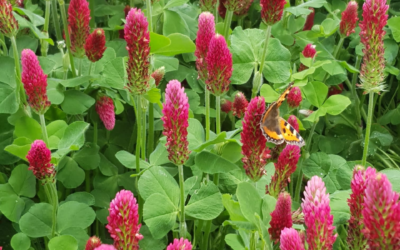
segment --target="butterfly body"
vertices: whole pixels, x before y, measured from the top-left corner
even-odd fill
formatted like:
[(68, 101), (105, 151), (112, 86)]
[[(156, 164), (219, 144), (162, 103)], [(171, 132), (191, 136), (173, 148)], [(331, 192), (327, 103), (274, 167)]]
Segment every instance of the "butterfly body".
[(260, 123), (260, 127), (264, 135), (268, 141), (280, 146), (284, 141), (288, 144), (295, 145), (301, 147), (305, 145), (304, 139), (300, 135), (286, 120), (279, 116), (279, 108), (283, 102), (286, 98), (292, 87), (293, 83), (291, 83), (288, 88), (284, 91), (277, 101), (270, 104), (262, 116)]

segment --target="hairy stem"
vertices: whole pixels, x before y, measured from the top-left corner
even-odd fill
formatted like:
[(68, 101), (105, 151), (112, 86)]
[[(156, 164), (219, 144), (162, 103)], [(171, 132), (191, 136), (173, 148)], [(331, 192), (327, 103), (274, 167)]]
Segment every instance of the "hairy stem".
[(374, 93), (372, 92), (370, 93), (369, 94), (368, 113), (366, 129), (365, 136), (364, 148), (362, 160), (362, 164), (365, 168), (366, 166), (367, 157), (368, 153), (369, 139), (371, 130), (372, 120), (374, 108)]
[(154, 108), (153, 103), (149, 103), (149, 107), (148, 122), (149, 129), (148, 130), (148, 137), (147, 152), (147, 156), (149, 157), (154, 148)]
[(228, 41), (229, 34), (229, 30), (231, 25), (233, 15), (233, 11), (229, 10), (226, 11), (226, 12), (224, 24), (224, 31), (223, 35), (226, 41)]
[(43, 114), (41, 114), (39, 115), (40, 119), (40, 124), (41, 126), (43, 139), (47, 146), (48, 147), (49, 147), (48, 136), (46, 125), (45, 118)]
[(179, 216), (180, 222), (179, 228), (180, 232), (180, 237), (181, 237), (185, 238), (186, 234), (186, 230), (185, 213), (184, 208), (185, 210), (185, 203), (184, 184), (184, 180), (183, 165), (179, 165), (178, 167), (179, 175), (180, 195), (180, 218)]
[(208, 141), (210, 137), (210, 91), (206, 89), (205, 92), (205, 105), (206, 111), (205, 109), (206, 129), (205, 127), (206, 133), (206, 141)]

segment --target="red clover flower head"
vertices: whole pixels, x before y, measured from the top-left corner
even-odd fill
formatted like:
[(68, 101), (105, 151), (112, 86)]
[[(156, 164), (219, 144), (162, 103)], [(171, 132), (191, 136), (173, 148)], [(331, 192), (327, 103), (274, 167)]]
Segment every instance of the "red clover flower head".
[(260, 0), (260, 4), (262, 8), (261, 13), (261, 17), (263, 21), (266, 25), (270, 26), (281, 20), (283, 14), (283, 10), (286, 3), (286, 1), (284, 0)]
[(238, 92), (235, 96), (235, 97), (232, 108), (233, 112), (233, 115), (237, 116), (239, 119), (242, 118), (247, 108), (248, 104), (248, 102), (245, 96), (242, 92)]
[(41, 115), (45, 113), (51, 104), (48, 100), (47, 93), (47, 75), (45, 75), (34, 52), (29, 49), (24, 49), (21, 56), (22, 68), (22, 81), (26, 92), (28, 97), (28, 102), (31, 108), (37, 113)]
[(47, 147), (45, 143), (41, 140), (36, 140), (31, 144), (31, 148), (28, 152), (26, 157), (29, 163), (29, 167), (28, 170), (31, 170), (37, 179), (43, 182), (43, 184), (49, 182), (53, 182), (55, 175), (55, 170), (54, 166), (51, 162), (51, 151)]
[(93, 250), (98, 247), (102, 244), (101, 240), (96, 236), (93, 236), (89, 238), (85, 247), (85, 250)]
[(221, 111), (227, 113), (229, 113), (232, 109), (232, 102), (228, 100), (224, 99), (221, 102)]
[(131, 191), (126, 190), (122, 190), (116, 194), (115, 198), (111, 201), (109, 209), (109, 216), (107, 217), (108, 223), (106, 226), (111, 237), (114, 241), (114, 247), (118, 250), (126, 249), (133, 250), (139, 250), (139, 241), (144, 237), (139, 232), (142, 224), (138, 224), (139, 217), (138, 212), (138, 205), (136, 199)]
[(237, 10), (234, 11), (234, 14), (239, 17), (244, 16), (247, 14), (254, 0), (243, 0), (245, 1), (241, 1), (241, 3), (237, 9)]
[(346, 9), (342, 12), (342, 19), (340, 23), (340, 33), (346, 37), (355, 32), (356, 22), (357, 24), (358, 18), (358, 12), (357, 14), (358, 5), (356, 1), (350, 1), (347, 5)]
[(299, 234), (295, 229), (291, 228), (285, 228), (281, 231), (280, 240), (280, 249), (283, 250), (305, 250), (304, 245), (301, 238)]
[(299, 87), (293, 87), (290, 91), (287, 97), (287, 100), (289, 107), (294, 108), (299, 106), (302, 100), (301, 92)]
[(140, 95), (146, 93), (149, 88), (149, 82), (150, 78), (149, 73), (150, 61), (149, 63), (150, 53), (150, 48), (149, 44), (150, 40), (148, 28), (148, 22), (145, 16), (140, 9), (132, 8), (127, 15), (124, 30), (125, 39), (127, 43), (128, 59), (127, 73), (128, 75), (128, 87), (131, 93), (138, 94)]
[(104, 95), (102, 96), (101, 96), (97, 99), (95, 107), (98, 114), (103, 123), (107, 130), (111, 130), (114, 128), (115, 124), (115, 117), (114, 104), (112, 98)]
[(192, 250), (192, 246), (191, 242), (186, 239), (182, 238), (178, 239), (174, 239), (173, 243), (169, 244), (166, 250)]
[(199, 17), (199, 28), (197, 33), (195, 54), (196, 58), (196, 67), (198, 71), (199, 78), (206, 81), (208, 76), (207, 69), (207, 63), (206, 59), (209, 48), (210, 42), (212, 38), (215, 34), (215, 27), (214, 16), (209, 12), (202, 12)]
[(308, 8), (312, 11), (311, 12), (307, 17), (303, 30), (303, 31), (310, 30), (311, 30), (314, 24), (314, 20), (315, 12), (314, 8)]
[(217, 0), (199, 0), (200, 5), (202, 8), (203, 9), (207, 11), (214, 11), (215, 7), (216, 3), (217, 5)]
[(84, 46), (86, 55), (91, 62), (95, 62), (101, 59), (105, 50), (106, 49), (105, 44), (106, 43), (104, 30), (100, 28), (97, 28), (87, 37), (86, 42)]
[(162, 80), (165, 74), (165, 67), (163, 66), (159, 68), (154, 71), (151, 75), (155, 81), (155, 85), (158, 87)]
[(296, 116), (292, 115), (290, 115), (287, 121), (288, 121), (289, 124), (298, 132), (299, 132), (299, 124)]
[(281, 231), (285, 228), (291, 228), (292, 226), (291, 204), (292, 204), (291, 198), (289, 193), (285, 192), (281, 193), (280, 193), (277, 201), (275, 209), (271, 214), (270, 228), (268, 230), (272, 240), (275, 242), (279, 241), (281, 235)]
[(190, 152), (188, 149), (187, 133), (189, 113), (189, 107), (188, 98), (180, 82), (176, 80), (171, 80), (167, 85), (165, 92), (165, 100), (162, 111), (163, 115), (162, 119), (164, 124), (164, 129), (163, 133), (167, 138), (166, 146), (169, 154), (169, 160), (176, 165), (182, 165), (188, 160)]
[(68, 29), (70, 33), (71, 45), (71, 51), (75, 57), (82, 58), (85, 54), (85, 50), (84, 46), (86, 42), (87, 36), (88, 38), (90, 32), (90, 28), (89, 23), (91, 18), (90, 15), (89, 3), (85, 0), (71, 0), (69, 5), (68, 12)]
[(7, 1), (9, 0), (0, 0), (0, 33), (1, 33), (7, 37), (9, 37), (16, 36), (19, 27), (17, 21), (13, 15), (12, 10), (12, 4)]

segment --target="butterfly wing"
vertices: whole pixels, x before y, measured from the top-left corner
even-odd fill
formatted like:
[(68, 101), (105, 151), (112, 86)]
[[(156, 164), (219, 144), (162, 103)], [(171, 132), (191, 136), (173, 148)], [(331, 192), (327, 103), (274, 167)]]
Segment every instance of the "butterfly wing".
[(277, 104), (278, 109), (286, 98), (292, 88), (293, 84), (293, 83), (294, 82), (290, 83), (288, 87), (286, 89), (281, 95), (276, 102)]
[(277, 102), (273, 102), (267, 109), (263, 115), (261, 120), (260, 123), (260, 127), (263, 133), (263, 134), (267, 140), (268, 141), (278, 145), (283, 143), (284, 142), (284, 138), (281, 132), (280, 126), (279, 123), (279, 111), (278, 107)]
[(281, 132), (282, 135), (287, 144), (294, 145), (296, 145), (300, 147), (304, 146), (305, 144), (304, 140), (300, 135), (287, 121), (280, 117), (279, 120), (279, 121)]

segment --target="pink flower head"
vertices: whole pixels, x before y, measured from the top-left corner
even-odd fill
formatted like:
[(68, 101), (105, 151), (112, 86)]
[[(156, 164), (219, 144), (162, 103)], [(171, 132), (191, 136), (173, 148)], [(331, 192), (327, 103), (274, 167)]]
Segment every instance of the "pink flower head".
[(310, 30), (311, 30), (314, 24), (314, 20), (315, 12), (314, 8), (312, 8), (310, 7), (311, 12), (307, 17), (303, 30), (303, 31)]
[(296, 116), (292, 115), (290, 115), (287, 121), (288, 121), (289, 124), (298, 132), (299, 132), (299, 124)]
[(217, 5), (217, 0), (199, 0), (200, 5), (202, 8), (203, 9), (207, 11), (214, 11), (215, 7), (216, 3)]
[(233, 109), (233, 115), (237, 116), (239, 119), (242, 118), (247, 108), (248, 104), (248, 102), (245, 96), (242, 92), (238, 92), (235, 96), (234, 103), (233, 101), (233, 106), (232, 111)]
[(71, 51), (75, 57), (82, 58), (85, 54), (85, 50), (84, 46), (86, 42), (87, 36), (88, 38), (90, 32), (90, 28), (89, 23), (91, 18), (90, 15), (89, 3), (85, 0), (71, 0), (69, 5), (68, 12), (68, 29), (70, 33), (71, 45)]
[(6, 0), (0, 0), (0, 33), (1, 33), (7, 37), (17, 36), (16, 35), (17, 33), (19, 28), (18, 23), (13, 15), (12, 10), (12, 5)]
[(287, 186), (287, 182), (290, 182), (290, 176), (296, 169), (298, 161), (300, 157), (300, 148), (295, 145), (286, 145), (286, 147), (282, 150), (276, 163), (275, 164), (275, 172), (272, 178), (270, 185), (268, 189), (268, 193), (276, 198), (280, 192)]
[(93, 236), (89, 238), (86, 245), (85, 250), (93, 250), (100, 246), (102, 243), (100, 239), (96, 236)]
[(280, 238), (280, 249), (283, 250), (305, 250), (304, 245), (301, 238), (299, 234), (295, 229), (291, 228), (285, 228), (281, 231)]
[(113, 101), (110, 97), (103, 95), (97, 99), (95, 107), (97, 112), (99, 116), (107, 130), (111, 130), (114, 128), (115, 124), (115, 116), (114, 105)]
[(199, 78), (203, 80), (207, 80), (208, 75), (207, 68), (207, 63), (206, 59), (209, 48), (210, 42), (212, 38), (215, 34), (215, 29), (214, 16), (209, 12), (202, 12), (199, 17), (199, 28), (197, 33), (195, 54), (196, 58), (196, 67), (198, 71)]
[(377, 173), (376, 175), (371, 177), (366, 180), (366, 185), (364, 199), (364, 207), (362, 211), (363, 221), (365, 228), (361, 231), (365, 234), (368, 243), (369, 249), (400, 249), (400, 209), (399, 194), (392, 190), (392, 186), (385, 174)]
[(364, 54), (363, 61), (360, 72), (360, 79), (361, 83), (360, 87), (364, 89), (366, 93), (374, 92), (378, 93), (384, 90), (383, 79), (384, 81), (384, 70), (385, 66), (383, 38), (385, 34), (384, 28), (387, 22), (388, 16), (386, 13), (389, 7), (386, 3), (386, 0), (366, 0), (363, 5), (363, 19), (359, 24), (361, 30), (360, 32), (361, 42), (364, 46), (363, 52)]
[(333, 217), (330, 212), (329, 201), (330, 203), (329, 195), (326, 191), (325, 185), (321, 178), (317, 176), (313, 176), (308, 182), (304, 192), (304, 197), (301, 206), (303, 210), (306, 228), (307, 242), (310, 250), (328, 249), (332, 249), (334, 243), (338, 234), (334, 234)]
[(48, 100), (46, 86), (47, 88), (47, 77), (44, 73), (34, 52), (29, 49), (24, 49), (21, 56), (22, 68), (22, 81), (26, 92), (28, 97), (28, 102), (31, 107), (36, 113), (40, 114), (44, 114), (50, 106), (51, 104)]
[(243, 124), (243, 129), (241, 133), (242, 151), (243, 159), (242, 157), (243, 166), (246, 172), (247, 176), (255, 182), (259, 180), (265, 173), (264, 167), (266, 164), (266, 160), (271, 157), (269, 156), (270, 150), (266, 146), (266, 139), (262, 133), (260, 126), (260, 121), (261, 117), (265, 110), (265, 102), (263, 97), (254, 97), (250, 102), (245, 113), (242, 124)]
[(350, 212), (351, 216), (349, 221), (348, 236), (347, 241), (350, 247), (355, 249), (359, 248), (364, 249), (366, 246), (366, 239), (362, 231), (364, 227), (362, 212), (364, 205), (364, 198), (366, 185), (368, 178), (375, 178), (376, 173), (375, 169), (369, 168), (366, 170), (360, 165), (354, 167), (353, 173), (353, 177), (351, 183), (352, 193), (347, 201), (350, 208)]
[(262, 8), (261, 13), (261, 17), (263, 21), (266, 25), (270, 26), (281, 20), (283, 14), (283, 10), (286, 3), (286, 1), (284, 0), (260, 0), (260, 4)]
[(38, 180), (40, 180), (44, 183), (51, 182), (54, 180), (55, 172), (54, 166), (51, 162), (51, 151), (47, 147), (45, 143), (41, 140), (36, 140), (31, 144), (31, 148), (28, 152), (26, 157), (29, 163), (29, 166), (28, 170), (31, 170)]
[(280, 193), (277, 201), (275, 209), (271, 214), (270, 229), (269, 227), (268, 231), (273, 241), (278, 242), (280, 238), (281, 234), (281, 232), (284, 228), (288, 228), (292, 227), (292, 223), (291, 206), (292, 203), (291, 198), (289, 193), (285, 192), (281, 193)]
[(340, 23), (340, 33), (346, 37), (355, 32), (356, 22), (357, 24), (358, 18), (358, 12), (357, 14), (358, 5), (356, 1), (350, 1), (347, 5), (346, 9), (342, 12), (342, 19)]
[(122, 190), (116, 194), (115, 199), (111, 200), (109, 211), (109, 215), (107, 219), (109, 223), (106, 226), (111, 237), (114, 241), (115, 248), (120, 249), (124, 249), (135, 250), (139, 249), (139, 241), (144, 237), (139, 232), (142, 224), (138, 224), (139, 215), (138, 214), (138, 204), (136, 203), (136, 199), (131, 191), (126, 190)]
[(91, 62), (95, 62), (101, 59), (105, 50), (106, 49), (105, 44), (106, 43), (104, 30), (100, 28), (97, 28), (87, 37), (86, 42), (84, 46), (86, 54), (86, 55)]
[(208, 76), (206, 83), (207, 88), (212, 94), (216, 96), (220, 96), (228, 91), (230, 83), (230, 79), (232, 75), (232, 55), (228, 48), (227, 44), (224, 37), (222, 35), (216, 34), (211, 40), (209, 46), (209, 50), (207, 54), (206, 60), (207, 64)]
[(95, 250), (117, 250), (113, 245), (103, 244), (94, 249)]
[(232, 102), (228, 100), (224, 99), (223, 99), (221, 103), (221, 111), (226, 112), (224, 113), (229, 113), (232, 109)]
[(169, 160), (176, 165), (181, 165), (185, 163), (189, 157), (190, 152), (188, 149), (187, 130), (188, 126), (189, 108), (188, 98), (180, 82), (176, 80), (171, 80), (167, 85), (165, 92), (165, 100), (162, 111), (163, 115), (162, 119), (164, 124), (164, 129), (163, 133), (167, 138), (166, 146), (169, 153)]
[(289, 107), (294, 108), (299, 106), (302, 100), (301, 92), (299, 87), (293, 87), (290, 91), (287, 97), (287, 100)]
[(150, 61), (149, 63), (150, 53), (150, 48), (149, 43), (150, 41), (148, 27), (148, 22), (145, 16), (140, 9), (132, 8), (129, 12), (126, 18), (126, 23), (124, 29), (125, 39), (127, 43), (127, 49), (129, 58), (127, 70), (128, 78), (128, 86), (131, 93), (138, 94), (145, 94), (149, 88), (149, 82), (150, 78), (149, 73)]
[(178, 239), (174, 239), (173, 243), (169, 244), (166, 250), (192, 250), (192, 247), (191, 242), (186, 239), (182, 238)]
[(154, 71), (151, 75), (155, 81), (155, 85), (158, 87), (162, 80), (165, 74), (165, 67), (163, 66), (159, 68)]

